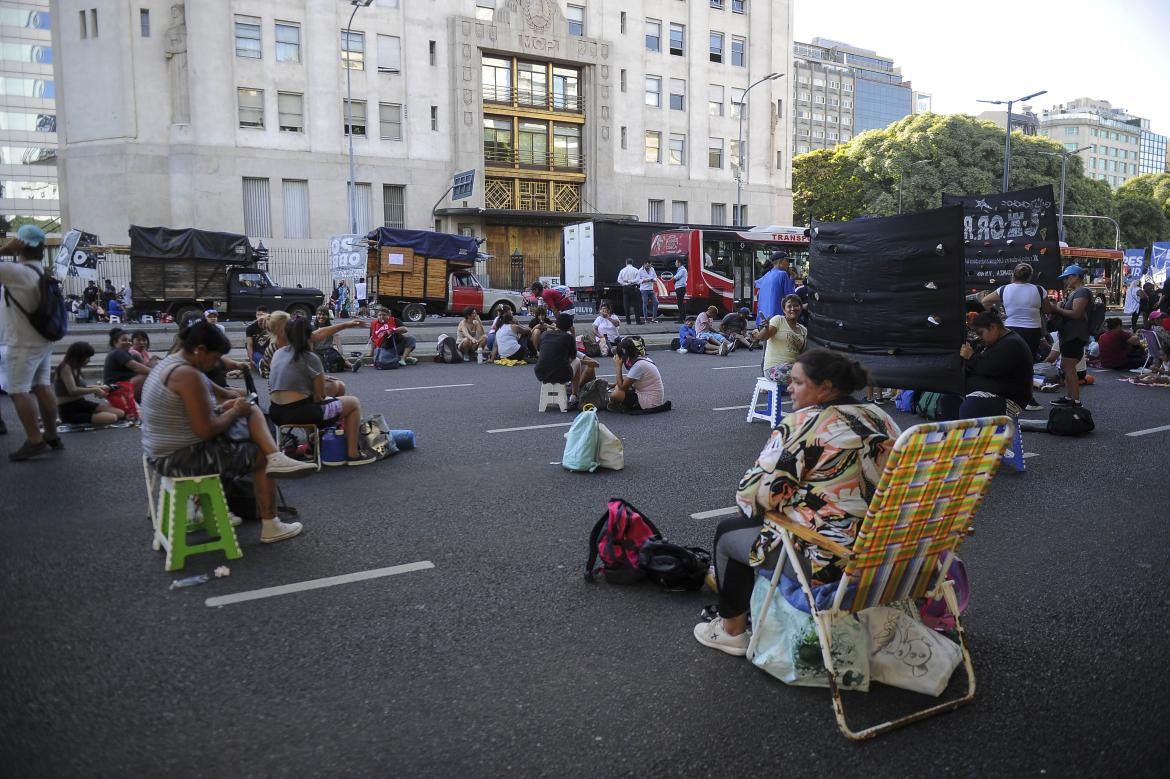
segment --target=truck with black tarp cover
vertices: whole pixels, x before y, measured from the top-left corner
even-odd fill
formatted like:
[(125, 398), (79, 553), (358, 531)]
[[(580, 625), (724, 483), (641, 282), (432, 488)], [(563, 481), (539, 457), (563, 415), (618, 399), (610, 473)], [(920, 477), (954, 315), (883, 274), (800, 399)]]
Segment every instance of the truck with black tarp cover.
[(324, 293), (320, 289), (283, 287), (273, 282), (266, 269), (260, 265), (255, 251), (244, 235), (194, 229), (130, 226), (131, 292), (137, 306), (144, 309), (154, 308), (180, 322), (189, 313), (215, 307), (226, 318), (241, 320), (252, 319), (259, 306), (309, 318), (324, 301)]

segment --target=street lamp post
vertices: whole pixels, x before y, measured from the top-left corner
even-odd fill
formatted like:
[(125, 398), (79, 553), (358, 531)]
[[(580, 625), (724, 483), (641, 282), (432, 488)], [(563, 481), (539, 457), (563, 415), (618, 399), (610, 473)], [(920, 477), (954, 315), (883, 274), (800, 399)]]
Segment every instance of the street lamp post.
[[(346, 127), (348, 138), (348, 162), (349, 168), (348, 191), (348, 206), (350, 234), (357, 234), (356, 213), (356, 194), (352, 115), (351, 63), (347, 57), (346, 62)], [(368, 7), (372, 4), (373, 0), (350, 0), (353, 9), (345, 30), (346, 36), (345, 44), (348, 46), (350, 42), (352, 22), (359, 8)]]
[(1065, 240), (1063, 225), (1065, 205), (1066, 177), (1067, 162), (1069, 157), (1083, 151), (1090, 149), (1090, 146), (1085, 146), (1072, 151), (1064, 150), (1060, 152), (1038, 152), (1046, 156), (1057, 156), (1061, 157), (1060, 191), (1059, 198), (1058, 225), (1058, 234), (1060, 242)]
[(1017, 102), (1021, 103), (1047, 93), (1043, 90), (1024, 97), (1012, 100), (1005, 101), (999, 100), (976, 100), (978, 102), (996, 105), (1007, 105), (1006, 129), (1005, 134), (1005, 154), (1004, 167), (1002, 181), (1002, 192), (1008, 192), (1008, 180), (1010, 163), (1012, 107), (1013, 103)]
[(1115, 243), (1114, 250), (1120, 250), (1120, 227), (1118, 221), (1112, 217), (1095, 215), (1068, 214), (1068, 218), (1078, 218), (1103, 220), (1111, 222), (1115, 229)]
[(930, 160), (920, 160), (908, 165), (899, 166), (898, 169), (899, 173), (898, 184), (898, 214), (902, 214), (902, 180), (906, 170), (925, 163), (930, 163), (934, 161)]
[(737, 226), (742, 226), (741, 209), (741, 192), (746, 158), (743, 147), (743, 115), (747, 102), (748, 93), (756, 86), (763, 82), (778, 79), (785, 74), (774, 72), (749, 85), (745, 90), (740, 103), (738, 127), (738, 140), (737, 144), (738, 152), (737, 189), (735, 213), (732, 223)]

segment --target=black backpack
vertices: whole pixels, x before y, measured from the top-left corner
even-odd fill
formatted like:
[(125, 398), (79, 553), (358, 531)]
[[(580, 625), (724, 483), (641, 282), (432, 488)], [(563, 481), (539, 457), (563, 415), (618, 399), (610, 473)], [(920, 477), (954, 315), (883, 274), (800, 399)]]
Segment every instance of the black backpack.
[(660, 585), (662, 589), (696, 591), (702, 587), (712, 561), (710, 553), (701, 548), (680, 546), (667, 541), (660, 536), (656, 536), (643, 544), (638, 553), (638, 567), (645, 572), (648, 579)]
[(1058, 407), (1051, 409), (1047, 427), (1047, 431), (1053, 434), (1065, 436), (1080, 436), (1085, 435), (1094, 430), (1095, 426), (1091, 413), (1086, 407)]
[(462, 356), (453, 337), (446, 335), (442, 337), (437, 346), (437, 353), (435, 357), (435, 362), (450, 364), (461, 363), (464, 361)]
[(60, 341), (68, 331), (68, 309), (58, 280), (53, 275), (44, 273), (41, 269), (33, 267), (39, 276), (38, 287), (38, 303), (31, 312), (27, 310), (16, 301), (7, 288), (5, 288), (5, 298), (8, 304), (20, 310), (39, 334), (46, 339), (53, 342)]
[(322, 352), (321, 357), (324, 369), (328, 372), (338, 372), (348, 370), (349, 367), (340, 351), (335, 346), (328, 346)]

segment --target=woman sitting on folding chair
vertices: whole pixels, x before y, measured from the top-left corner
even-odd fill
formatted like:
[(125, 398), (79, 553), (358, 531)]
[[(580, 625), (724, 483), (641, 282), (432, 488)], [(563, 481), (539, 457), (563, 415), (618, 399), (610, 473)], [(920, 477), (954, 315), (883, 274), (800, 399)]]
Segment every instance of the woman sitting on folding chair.
[[(751, 638), (747, 628), (749, 606), (758, 568), (781, 564), (781, 537), (779, 531), (761, 518), (766, 511), (776, 511), (850, 548), (858, 525), (864, 517), (887, 458), (900, 431), (893, 419), (877, 406), (861, 402), (851, 395), (871, 383), (868, 373), (857, 361), (838, 353), (817, 349), (800, 354), (791, 368), (789, 386), (795, 408), (772, 434), (754, 465), (743, 475), (737, 490), (737, 505), (741, 513), (719, 523), (715, 534), (714, 549), (719, 598), (717, 617), (694, 626), (694, 636), (701, 644), (737, 656), (745, 656)], [(811, 583), (826, 583), (839, 580), (842, 574), (836, 558), (818, 547), (797, 542)]]

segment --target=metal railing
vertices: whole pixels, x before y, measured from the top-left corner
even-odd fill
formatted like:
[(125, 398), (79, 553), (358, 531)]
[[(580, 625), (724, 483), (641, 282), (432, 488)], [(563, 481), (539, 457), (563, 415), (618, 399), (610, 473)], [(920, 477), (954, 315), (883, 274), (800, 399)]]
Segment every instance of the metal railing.
[(484, 103), (502, 104), (522, 108), (534, 108), (553, 111), (579, 113), (583, 110), (583, 98), (579, 95), (571, 95), (548, 90), (520, 89), (504, 86), (482, 85)]
[(583, 171), (584, 167), (583, 154), (579, 151), (569, 151), (559, 150), (545, 151), (518, 149), (493, 143), (484, 143), (484, 163), (489, 167), (532, 168), (577, 171)]

